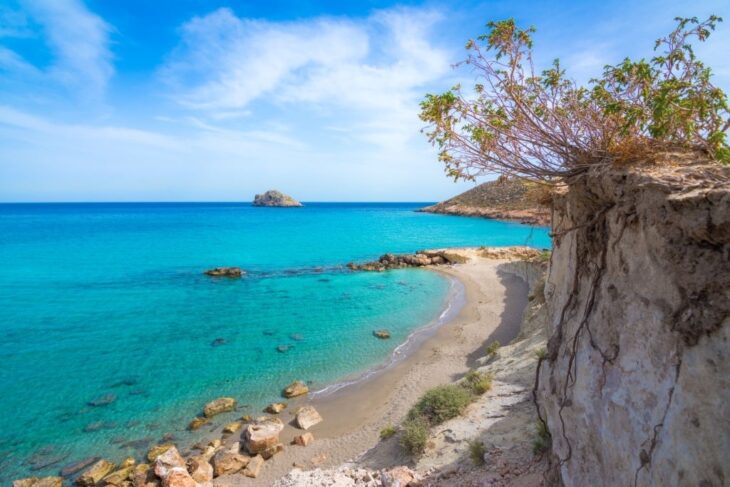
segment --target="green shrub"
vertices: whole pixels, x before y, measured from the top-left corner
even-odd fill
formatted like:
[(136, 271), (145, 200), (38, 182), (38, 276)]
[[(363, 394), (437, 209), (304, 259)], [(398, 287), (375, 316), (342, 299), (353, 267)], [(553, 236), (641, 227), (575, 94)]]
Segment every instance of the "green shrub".
[(486, 454), (486, 449), (482, 441), (477, 439), (473, 439), (468, 441), (470, 456), (471, 459), (475, 465), (482, 465), (485, 463), (484, 458), (485, 452)]
[(465, 387), (474, 394), (479, 395), (483, 394), (492, 388), (493, 375), (489, 373), (485, 373), (473, 370), (467, 373), (462, 384)]
[(432, 425), (436, 425), (460, 415), (472, 400), (472, 396), (466, 388), (455, 384), (444, 385), (438, 386), (426, 392), (423, 396), (410, 411), (408, 415), (408, 419), (414, 419), (418, 417), (423, 417)]
[(386, 425), (380, 432), (380, 439), (385, 440), (392, 437), (393, 436), (397, 433), (397, 429), (392, 425)]
[(533, 453), (536, 455), (541, 454), (548, 450), (551, 444), (551, 435), (545, 422), (539, 419), (538, 420), (536, 426), (536, 436), (533, 442)]
[(540, 348), (534, 352), (536, 357), (539, 359), (545, 359), (547, 356), (547, 352), (545, 348)]
[(486, 349), (486, 355), (490, 358), (496, 354), (501, 345), (499, 341), (495, 340), (489, 344)]
[(424, 452), (427, 444), (429, 433), (429, 422), (425, 417), (418, 416), (408, 418), (402, 425), (402, 434), (400, 440), (401, 446), (412, 455), (419, 455)]

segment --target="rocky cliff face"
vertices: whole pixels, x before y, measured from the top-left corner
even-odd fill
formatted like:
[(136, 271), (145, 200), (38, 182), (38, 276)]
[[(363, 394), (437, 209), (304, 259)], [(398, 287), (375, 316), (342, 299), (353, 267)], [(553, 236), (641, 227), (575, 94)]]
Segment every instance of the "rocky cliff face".
[(555, 200), (553, 217), (554, 247), (545, 292), (549, 318), (547, 357), (541, 361), (538, 392), (539, 410), (552, 434), (552, 470), (567, 486), (664, 485), (721, 486), (730, 482), (730, 245), (730, 169), (686, 155), (667, 155), (662, 165), (590, 171)]

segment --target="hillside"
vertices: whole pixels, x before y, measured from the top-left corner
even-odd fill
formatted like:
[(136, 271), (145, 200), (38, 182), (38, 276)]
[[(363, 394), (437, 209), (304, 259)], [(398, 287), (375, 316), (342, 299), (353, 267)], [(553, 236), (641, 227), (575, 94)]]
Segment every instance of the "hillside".
[(525, 224), (550, 226), (550, 212), (549, 207), (538, 204), (540, 189), (536, 184), (519, 179), (502, 177), (494, 181), (487, 182), (452, 198), (431, 206), (418, 210), (425, 212), (454, 215), (469, 216), (509, 220), (515, 220)]

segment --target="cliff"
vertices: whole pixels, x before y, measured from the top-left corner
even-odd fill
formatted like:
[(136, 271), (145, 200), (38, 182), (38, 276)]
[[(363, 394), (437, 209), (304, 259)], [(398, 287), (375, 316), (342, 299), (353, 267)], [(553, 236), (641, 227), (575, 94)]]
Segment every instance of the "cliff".
[(540, 204), (545, 193), (541, 187), (536, 184), (515, 178), (500, 177), (498, 180), (487, 182), (452, 198), (431, 206), (418, 210), (425, 212), (454, 215), (469, 216), (519, 221), (526, 224), (546, 226), (550, 225), (550, 212), (548, 207)]
[(546, 286), (548, 351), (539, 368), (538, 407), (552, 434), (552, 473), (567, 486), (600, 485), (723, 485), (730, 480), (730, 343), (730, 169), (695, 155), (665, 155), (660, 165), (595, 169), (584, 175), (554, 199), (553, 219), (554, 245)]

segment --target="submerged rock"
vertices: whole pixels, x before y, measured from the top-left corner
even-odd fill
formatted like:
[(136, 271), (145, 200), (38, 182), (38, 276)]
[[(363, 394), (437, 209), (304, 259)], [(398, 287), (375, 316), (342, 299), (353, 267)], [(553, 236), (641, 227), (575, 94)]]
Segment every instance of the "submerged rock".
[(105, 406), (112, 403), (112, 402), (116, 401), (117, 397), (114, 393), (109, 393), (98, 397), (93, 400), (88, 402), (87, 404), (94, 407), (98, 407)]
[(216, 268), (210, 269), (204, 272), (204, 274), (214, 277), (240, 277), (246, 273), (240, 267), (218, 267)]
[(22, 479), (14, 480), (11, 487), (62, 487), (63, 482), (63, 478), (59, 477), (44, 477), (40, 478), (36, 477), (31, 477)]
[(277, 351), (280, 353), (284, 353), (290, 350), (292, 347), (291, 345), (281, 345), (277, 346)]
[(209, 422), (209, 419), (205, 417), (196, 417), (189, 423), (188, 428), (189, 430), (194, 431), (198, 429)]
[(59, 472), (62, 477), (68, 477), (73, 475), (88, 467), (96, 462), (100, 460), (100, 457), (89, 457), (73, 463), (66, 466)]
[(232, 411), (236, 406), (236, 401), (234, 398), (226, 397), (222, 397), (209, 402), (204, 408), (204, 415), (209, 418), (222, 413)]
[(389, 331), (385, 329), (379, 329), (381, 330), (377, 330), (373, 331), (373, 335), (378, 338), (381, 339), (388, 339), (392, 336), (391, 335)]
[(300, 334), (291, 334), (290, 333), (289, 338), (295, 341), (300, 341), (304, 340), (304, 336)]
[(294, 381), (288, 386), (283, 390), (283, 396), (287, 398), (291, 398), (307, 394), (309, 390), (307, 386), (304, 382), (300, 381)]
[(276, 190), (269, 190), (262, 194), (256, 194), (253, 202), (253, 206), (272, 207), (299, 207), (303, 206), (301, 203), (291, 197)]
[(316, 409), (312, 406), (304, 406), (297, 411), (296, 416), (296, 422), (299, 427), (306, 430), (315, 425), (323, 421), (321, 416)]
[(226, 342), (225, 338), (219, 337), (210, 342), (212, 347), (217, 347), (226, 344)]

